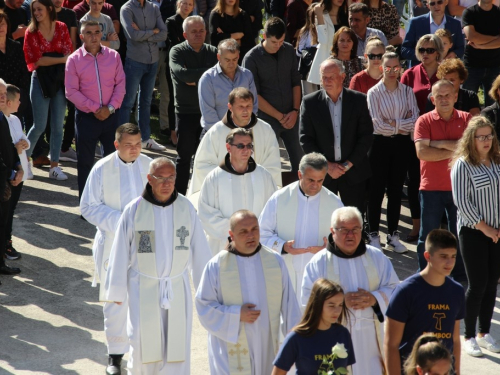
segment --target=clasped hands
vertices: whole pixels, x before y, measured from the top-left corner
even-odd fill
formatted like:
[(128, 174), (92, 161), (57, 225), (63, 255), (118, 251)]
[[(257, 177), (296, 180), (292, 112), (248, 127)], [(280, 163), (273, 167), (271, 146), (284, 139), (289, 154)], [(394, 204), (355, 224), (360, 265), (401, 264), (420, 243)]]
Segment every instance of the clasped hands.
[(374, 306), (377, 302), (376, 298), (368, 291), (358, 287), (358, 292), (353, 292), (345, 293), (344, 297), (346, 306), (351, 309), (356, 310), (361, 310), (370, 307)]
[(284, 247), (284, 252), (285, 250), (288, 254), (295, 255), (310, 253), (315, 254), (326, 247), (327, 243), (327, 237), (323, 237), (323, 241), (324, 241), (323, 245), (317, 246), (310, 246), (306, 248), (295, 248), (293, 247), (294, 243), (294, 240), (292, 240), (285, 242)]

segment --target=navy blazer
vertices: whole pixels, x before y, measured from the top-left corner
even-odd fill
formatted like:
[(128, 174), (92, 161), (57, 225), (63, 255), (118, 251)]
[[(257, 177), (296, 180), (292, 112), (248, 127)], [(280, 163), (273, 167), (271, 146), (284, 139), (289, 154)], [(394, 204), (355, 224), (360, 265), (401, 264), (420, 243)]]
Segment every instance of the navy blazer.
[[(342, 162), (349, 160), (353, 165), (352, 169), (344, 176), (349, 185), (357, 184), (371, 177), (371, 170), (367, 155), (373, 140), (373, 123), (368, 109), (366, 95), (362, 93), (344, 88), (342, 96), (341, 143)], [(302, 148), (305, 153), (317, 152), (323, 154), (329, 162), (335, 162), (334, 135), (333, 122), (331, 116), (326, 92), (322, 89), (305, 96), (302, 101), (299, 124), (299, 137)], [(326, 185), (330, 182), (331, 178), (327, 173), (325, 180)]]
[[(430, 13), (425, 14), (411, 19), (409, 25), (401, 50), (401, 58), (412, 61), (410, 66), (414, 66), (420, 63), (417, 59), (415, 53), (415, 48), (418, 41), (423, 35), (430, 34)], [(462, 58), (464, 54), (465, 43), (465, 39), (462, 31), (461, 22), (448, 15), (445, 15), (446, 19), (445, 29), (449, 30), (453, 37), (453, 47), (449, 50), (455, 52), (458, 58)]]

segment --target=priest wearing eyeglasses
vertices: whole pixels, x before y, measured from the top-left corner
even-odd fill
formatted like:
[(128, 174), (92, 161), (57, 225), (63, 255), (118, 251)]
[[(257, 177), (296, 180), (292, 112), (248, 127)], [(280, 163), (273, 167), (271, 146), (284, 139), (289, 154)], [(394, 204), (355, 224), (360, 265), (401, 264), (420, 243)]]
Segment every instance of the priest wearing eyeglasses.
[(281, 164), (279, 146), (274, 132), (269, 124), (257, 118), (253, 112), (254, 97), (251, 91), (243, 87), (237, 87), (230, 92), (228, 99), (228, 110), (223, 119), (210, 128), (201, 140), (194, 159), (193, 172), (187, 195), (191, 201), (195, 201), (205, 178), (213, 170), (223, 161), (226, 155), (226, 137), (232, 129), (241, 128), (249, 130), (253, 134), (254, 140), (253, 156), (256, 162), (270, 172), (276, 184), (281, 187)]
[(360, 211), (354, 207), (342, 207), (334, 211), (331, 218), (331, 231), (326, 248), (317, 253), (306, 266), (302, 283), (302, 294), (301, 299), (302, 305), (306, 305), (310, 295), (313, 284), (318, 278), (325, 278), (339, 283), (343, 288), (345, 295), (345, 303), (350, 312), (346, 325), (350, 332), (355, 353), (362, 353), (352, 367), (352, 375), (381, 375), (385, 373), (382, 350), (383, 346), (383, 326), (384, 316), (391, 296), (399, 280), (390, 261), (379, 249), (365, 244), (362, 240), (362, 232), (363, 222)]
[(131, 348), (128, 364), (129, 374), (153, 374), (160, 375), (169, 374), (190, 375), (190, 346), (192, 319), (192, 300), (189, 279), (191, 273), (195, 289), (197, 288), (204, 268), (210, 258), (210, 251), (201, 224), (191, 203), (175, 190), (176, 171), (174, 163), (166, 157), (159, 157), (149, 164), (148, 182), (141, 196), (131, 201), (125, 208), (119, 221), (111, 251), (105, 286), (105, 299), (120, 304), (128, 298), (129, 306), (128, 336)]
[(264, 168), (256, 163), (252, 157), (253, 145), (253, 135), (250, 131), (243, 128), (237, 128), (230, 131), (226, 138), (226, 156), (219, 166), (210, 172), (202, 185), (198, 203), (198, 214), (205, 230), (213, 256), (225, 249), (228, 242), (229, 219), (234, 212), (244, 209), (250, 210), (257, 215), (261, 213), (267, 201), (277, 189), (276, 185), (270, 173)]

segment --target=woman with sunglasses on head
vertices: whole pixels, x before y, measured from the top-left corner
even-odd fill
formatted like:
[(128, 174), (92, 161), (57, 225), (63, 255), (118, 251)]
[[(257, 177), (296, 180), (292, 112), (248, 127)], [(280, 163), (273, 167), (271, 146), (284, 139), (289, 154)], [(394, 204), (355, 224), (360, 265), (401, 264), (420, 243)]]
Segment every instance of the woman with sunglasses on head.
[[(421, 114), (425, 113), (425, 109), (428, 96), (431, 92), (432, 85), (439, 80), (436, 75), (438, 69), (439, 63), (442, 59), (444, 50), (441, 39), (437, 36), (432, 34), (426, 34), (419, 39), (416, 46), (416, 57), (421, 63), (412, 67), (404, 72), (400, 82), (413, 88), (420, 113)], [(413, 225), (412, 230), (406, 238), (406, 242), (417, 242), (420, 229), (420, 207), (419, 196), (420, 174), (420, 162), (417, 157), (415, 147), (412, 147), (408, 171), (408, 198)]]
[[(464, 348), (467, 354), (477, 357), (483, 355), (480, 347), (496, 353), (500, 352), (500, 342), (496, 341), (490, 334), (491, 323), (496, 297), (497, 283), (500, 276), (500, 197), (498, 193), (500, 188), (500, 151), (499, 142), (493, 126), (486, 117), (477, 116), (472, 118), (459, 141), (451, 163), (451, 176), (453, 199), (457, 209), (457, 224), (460, 247), (468, 280), (468, 287), (465, 297), (465, 339)], [(476, 334), (476, 321), (479, 321), (477, 337)]]
[(345, 72), (345, 77), (343, 83), (344, 88), (348, 88), (352, 77), (362, 70), (363, 66), (362, 60), (356, 55), (358, 40), (356, 35), (350, 28), (343, 26), (335, 33), (333, 40), (333, 45), (331, 51), (333, 57), (339, 60), (344, 64)]
[(350, 333), (342, 324), (346, 323), (348, 311), (344, 302), (344, 293), (341, 285), (321, 277), (313, 285), (309, 299), (300, 323), (287, 336), (275, 360), (272, 375), (285, 375), (295, 363), (296, 375), (318, 374), (321, 369), (326, 374), (328, 370), (323, 360), (332, 356), (332, 348), (337, 344), (343, 344), (348, 355), (344, 358), (338, 358), (333, 361), (335, 369), (341, 367), (346, 368), (355, 363), (354, 353)]
[(382, 65), (380, 69), (383, 73), (383, 79), (369, 90), (367, 95), (368, 107), (372, 118), (374, 129), (374, 136), (372, 145), (368, 153), (372, 171), (372, 176), (369, 181), (367, 214), (370, 231), (370, 245), (381, 249), (379, 231), (382, 203), (386, 189), (388, 198), (387, 211), (387, 238), (385, 249), (401, 254), (407, 252), (407, 248), (400, 242), (398, 227), (401, 207), (402, 190), (408, 167), (410, 156), (410, 151), (414, 146), (410, 135), (414, 130), (414, 126), (419, 114), (417, 103), (412, 88), (399, 82), (401, 67), (398, 55), (394, 52), (386, 52), (382, 58)]
[(377, 84), (382, 77), (382, 73), (380, 69), (382, 65), (382, 57), (386, 51), (386, 47), (378, 36), (373, 36), (368, 39), (366, 44), (364, 56), (366, 60), (366, 68), (352, 77), (349, 86), (350, 89), (366, 94), (370, 88)]
[(307, 81), (316, 85), (320, 85), (320, 64), (329, 57), (334, 36), (335, 30), (342, 26), (348, 26), (348, 12), (346, 4), (347, 0), (322, 0), (314, 6), (314, 11), (316, 18), (316, 28), (318, 36), (318, 49), (314, 58)]
[(449, 375), (452, 368), (452, 358), (449, 351), (439, 340), (434, 334), (424, 334), (416, 340), (411, 353), (404, 365), (404, 371), (405, 375)]

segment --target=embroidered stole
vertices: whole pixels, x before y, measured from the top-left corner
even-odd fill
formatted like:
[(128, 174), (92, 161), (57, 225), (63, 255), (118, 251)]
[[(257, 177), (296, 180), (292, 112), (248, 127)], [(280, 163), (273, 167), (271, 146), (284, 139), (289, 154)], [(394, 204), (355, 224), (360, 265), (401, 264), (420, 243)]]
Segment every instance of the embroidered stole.
[[(152, 204), (141, 198), (137, 203), (137, 209), (134, 221), (135, 227), (135, 243), (137, 251), (138, 267), (137, 271), (140, 276), (140, 321), (142, 362), (147, 363), (163, 361), (161, 308), (168, 309), (168, 334), (166, 338), (167, 354), (167, 362), (180, 362), (185, 360), (186, 356), (185, 350), (187, 322), (185, 303), (186, 298), (183, 274), (187, 267), (189, 259), (191, 236), (191, 218), (186, 198), (180, 195), (173, 204), (173, 219), (174, 231), (172, 247), (172, 266), (168, 277), (159, 277), (157, 273), (156, 256), (155, 216)], [(164, 245), (169, 251), (170, 245)], [(170, 303), (175, 299), (175, 303)]]
[[(370, 254), (368, 248), (366, 253), (360, 257), (369, 281), (369, 291), (375, 291), (379, 289), (380, 279), (375, 262)], [(327, 275), (328, 279), (341, 285), (340, 278), (340, 274), (338, 258), (329, 251), (327, 251)], [(379, 350), (381, 356), (382, 364), (385, 372), (385, 367), (383, 359), (383, 337), (382, 326), (374, 312), (373, 317)]]
[[(270, 332), (272, 340), (274, 353), (276, 355), (279, 348), (279, 341), (280, 316), (282, 301), (282, 272), (274, 251), (263, 246), (258, 253), (260, 257), (264, 273), (267, 300), (269, 315)], [(240, 277), (237, 261), (237, 256), (227, 251), (219, 252), (220, 277), (223, 305), (243, 305)], [(231, 375), (252, 375), (249, 347), (246, 335), (244, 323), (240, 323), (240, 329), (238, 338), (238, 342), (234, 344), (227, 342), (227, 346), (229, 365)]]
[[(284, 188), (277, 201), (277, 232), (279, 237), (287, 241), (295, 238), (296, 220), (298, 215), (299, 183), (295, 183)], [(331, 199), (326, 189), (322, 188), (320, 192), (319, 216), (318, 241), (316, 245), (318, 246), (324, 243), (323, 237), (327, 237), (330, 232), (331, 220), (331, 216), (334, 210), (339, 207), (335, 206), (336, 200)], [(297, 285), (297, 281), (295, 276), (296, 272), (294, 268), (293, 261), (294, 257), (301, 255), (295, 255), (285, 254), (284, 258), (295, 291), (299, 288), (300, 290), (301, 285)], [(281, 249), (273, 249), (279, 252), (281, 252)]]
[[(124, 207), (121, 206), (121, 199), (120, 190), (121, 186), (120, 179), (120, 172), (119, 159), (117, 151), (109, 156), (109, 160), (104, 163), (102, 169), (102, 176), (103, 198), (105, 205), (117, 211), (122, 211)], [(104, 232), (104, 244), (103, 249), (102, 264), (95, 266), (100, 268), (100, 281), (99, 300), (102, 302), (110, 302), (105, 299), (105, 283), (110, 254), (115, 234), (114, 232)], [(147, 175), (149, 167), (150, 159), (142, 155), (135, 161), (137, 162), (139, 167), (139, 172), (145, 185), (147, 181)], [(138, 197), (140, 195), (141, 191), (139, 191), (137, 195)]]

